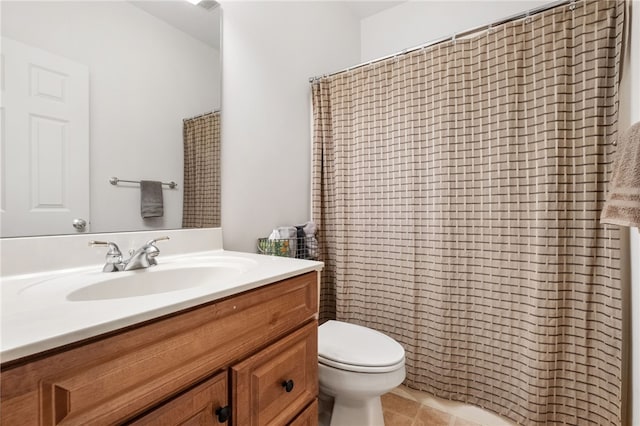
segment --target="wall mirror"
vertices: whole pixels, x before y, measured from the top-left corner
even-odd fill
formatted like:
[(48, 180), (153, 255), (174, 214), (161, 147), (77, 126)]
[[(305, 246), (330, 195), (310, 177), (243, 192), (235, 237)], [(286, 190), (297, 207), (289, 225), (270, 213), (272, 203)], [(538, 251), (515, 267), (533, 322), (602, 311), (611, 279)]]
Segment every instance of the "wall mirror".
[[(2, 98), (0, 109), (2, 146), (0, 167), (1, 193), (0, 228), (4, 237), (110, 232), (219, 226), (219, 129), (221, 56), (220, 51), (221, 10), (215, 1), (205, 0), (196, 5), (184, 0), (140, 1), (1, 1), (1, 47), (0, 63)], [(141, 180), (176, 182), (176, 187), (162, 186), (163, 215), (141, 218)], [(186, 155), (183, 140), (193, 145)]]

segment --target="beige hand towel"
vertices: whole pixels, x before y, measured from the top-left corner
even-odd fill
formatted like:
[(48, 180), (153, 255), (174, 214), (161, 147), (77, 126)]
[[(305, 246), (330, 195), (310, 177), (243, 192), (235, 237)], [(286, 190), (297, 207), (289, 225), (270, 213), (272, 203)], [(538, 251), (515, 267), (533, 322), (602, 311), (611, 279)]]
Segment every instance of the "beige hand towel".
[(609, 192), (601, 217), (601, 223), (607, 223), (633, 227), (640, 227), (640, 121), (625, 132), (619, 141), (617, 156), (613, 168), (613, 172)]

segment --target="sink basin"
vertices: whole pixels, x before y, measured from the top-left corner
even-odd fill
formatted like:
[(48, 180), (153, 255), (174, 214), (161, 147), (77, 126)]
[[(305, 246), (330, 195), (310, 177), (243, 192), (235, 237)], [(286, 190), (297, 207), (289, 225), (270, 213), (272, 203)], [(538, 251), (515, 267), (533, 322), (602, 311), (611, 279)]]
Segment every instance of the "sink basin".
[(237, 258), (227, 258), (223, 259), (197, 259), (197, 261), (169, 263), (138, 270), (107, 273), (96, 271), (65, 275), (40, 281), (22, 289), (19, 293), (33, 296), (63, 298), (71, 302), (93, 301), (150, 296), (171, 292), (183, 291), (205, 286), (214, 286), (218, 283), (224, 282), (240, 275), (251, 267), (254, 262)]
[(121, 273), (110, 273), (113, 277), (78, 289), (68, 294), (66, 298), (70, 301), (85, 301), (137, 297), (182, 290), (214, 283), (218, 280), (232, 277), (241, 273), (240, 269), (227, 266), (203, 266), (199, 267), (188, 267), (162, 270), (146, 269)]

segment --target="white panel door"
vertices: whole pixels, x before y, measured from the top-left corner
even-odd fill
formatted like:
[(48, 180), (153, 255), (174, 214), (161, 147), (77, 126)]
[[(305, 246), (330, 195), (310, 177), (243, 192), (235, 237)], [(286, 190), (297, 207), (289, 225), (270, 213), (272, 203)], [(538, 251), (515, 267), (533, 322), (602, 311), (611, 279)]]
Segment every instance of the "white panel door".
[[(2, 237), (37, 235), (68, 234), (89, 231), (89, 74), (87, 66), (4, 37), (1, 40), (0, 83), (2, 87), (2, 101), (0, 109), (2, 148), (1, 174), (2, 182), (2, 204), (0, 229)], [(76, 219), (86, 220), (87, 225), (83, 230), (73, 226)]]

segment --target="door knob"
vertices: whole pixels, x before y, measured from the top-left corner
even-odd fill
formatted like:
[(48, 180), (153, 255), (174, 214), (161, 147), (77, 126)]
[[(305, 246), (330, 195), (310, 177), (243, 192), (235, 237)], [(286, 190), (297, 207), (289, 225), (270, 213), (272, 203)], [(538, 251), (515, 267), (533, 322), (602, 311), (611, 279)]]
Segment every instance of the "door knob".
[(84, 219), (80, 218), (75, 218), (72, 223), (74, 228), (79, 231), (84, 231), (86, 228), (87, 223)]

